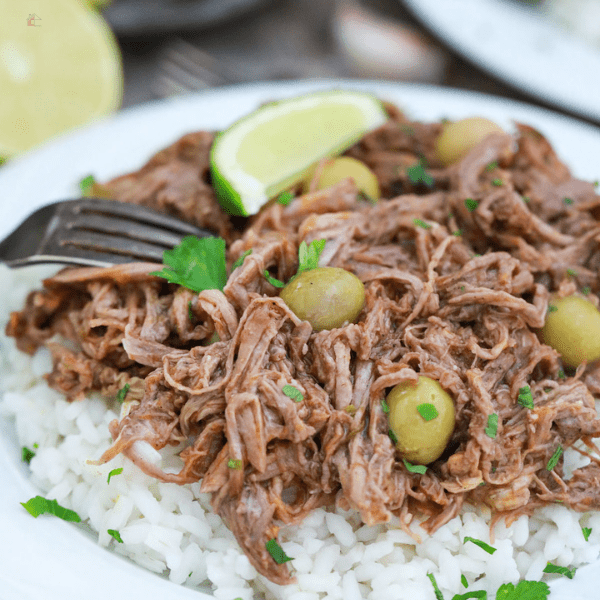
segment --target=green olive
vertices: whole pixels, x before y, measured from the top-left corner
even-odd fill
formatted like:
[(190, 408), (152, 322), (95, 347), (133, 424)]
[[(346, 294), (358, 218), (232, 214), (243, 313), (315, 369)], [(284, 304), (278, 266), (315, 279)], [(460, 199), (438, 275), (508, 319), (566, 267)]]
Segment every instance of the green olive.
[(503, 130), (495, 123), (487, 119), (480, 117), (471, 117), (446, 124), (436, 141), (436, 150), (438, 157), (445, 165), (449, 165), (459, 161), (473, 148), (489, 135), (493, 133), (503, 133)]
[(600, 358), (600, 313), (593, 303), (588, 300), (575, 296), (571, 296), (560, 299), (555, 299), (550, 302), (545, 324), (542, 330), (542, 337), (545, 343), (559, 352), (565, 365), (571, 367), (578, 367), (583, 361), (591, 362)]
[[(455, 422), (455, 412), (454, 403), (451, 397), (440, 385), (437, 381), (420, 375), (417, 383), (406, 382), (396, 385), (387, 396), (387, 403), (390, 409), (389, 420), (390, 427), (397, 438), (397, 446), (405, 459), (411, 463), (428, 464), (436, 460), (444, 451), (454, 430)], [(420, 413), (419, 406), (429, 419), (432, 415), (426, 413), (437, 411), (437, 416), (428, 420)], [(435, 411), (428, 407), (423, 408), (422, 405), (433, 405)]]
[[(354, 158), (344, 156), (328, 161), (324, 166), (318, 180), (317, 189), (321, 190), (334, 185), (344, 179), (349, 177), (353, 178), (358, 189), (374, 199), (379, 199), (380, 195), (380, 190), (378, 181), (374, 173), (362, 162)], [(312, 168), (304, 180), (303, 192), (307, 193), (316, 168)]]
[(329, 267), (323, 267), (305, 271), (296, 277), (282, 289), (280, 296), (294, 313), (301, 319), (309, 321), (315, 331), (327, 330), (337, 328), (354, 321), (360, 313), (363, 307), (365, 299), (364, 285), (355, 275), (341, 268)]

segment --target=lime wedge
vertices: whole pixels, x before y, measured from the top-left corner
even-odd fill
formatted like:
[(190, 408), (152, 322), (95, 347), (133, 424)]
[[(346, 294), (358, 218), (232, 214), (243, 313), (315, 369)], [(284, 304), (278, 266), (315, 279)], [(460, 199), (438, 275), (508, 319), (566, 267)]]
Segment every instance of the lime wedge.
[(315, 162), (341, 153), (358, 141), (364, 134), (382, 125), (388, 118), (382, 103), (372, 94), (354, 91), (330, 90), (269, 103), (239, 120), (217, 136), (211, 150), (211, 170), (213, 184), (222, 207), (231, 214), (246, 216), (256, 214), (268, 200), (300, 181)]
[(3, 2), (0, 25), (0, 156), (11, 156), (27, 150), (56, 135), (89, 122), (95, 118), (111, 112), (120, 106), (122, 94), (122, 71), (119, 48), (109, 27), (97, 12), (89, 9), (82, 0), (28, 0), (28, 2)]

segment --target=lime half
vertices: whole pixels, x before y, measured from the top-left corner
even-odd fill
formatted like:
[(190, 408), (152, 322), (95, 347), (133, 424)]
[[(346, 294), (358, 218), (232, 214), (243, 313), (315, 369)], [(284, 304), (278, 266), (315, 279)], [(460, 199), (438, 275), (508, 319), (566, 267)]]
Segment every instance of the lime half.
[(269, 199), (302, 180), (312, 165), (321, 159), (340, 154), (356, 142), (366, 133), (382, 125), (389, 119), (381, 101), (371, 94), (358, 91), (330, 90), (270, 103), (239, 120), (216, 137), (211, 152), (211, 169), (214, 188), (223, 208), (231, 214), (246, 216), (256, 214)]
[(80, 0), (28, 0), (28, 2), (3, 2), (0, 20), (0, 156), (12, 156), (27, 150), (56, 135), (89, 122), (118, 108), (122, 98), (122, 69), (119, 49), (110, 29), (101, 16)]

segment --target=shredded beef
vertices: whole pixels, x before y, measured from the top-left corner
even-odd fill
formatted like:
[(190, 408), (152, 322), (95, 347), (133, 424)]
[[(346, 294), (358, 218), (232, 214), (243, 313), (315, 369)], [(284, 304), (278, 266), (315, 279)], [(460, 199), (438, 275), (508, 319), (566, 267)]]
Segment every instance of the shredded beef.
[[(216, 204), (207, 180), (206, 157), (212, 137), (205, 133), (193, 134), (155, 156), (140, 172), (118, 178), (108, 184), (120, 200), (148, 203), (219, 231), (229, 241), (228, 264), (252, 248), (252, 253), (233, 271), (223, 291), (192, 292), (149, 276), (155, 265), (125, 265), (107, 269), (67, 269), (45, 282), (43, 290), (31, 293), (23, 310), (13, 314), (7, 330), (28, 353), (46, 344), (55, 361), (47, 382), (73, 400), (94, 389), (113, 396), (127, 381), (135, 387), (126, 415), (110, 424), (114, 442), (103, 456), (104, 462), (122, 452), (155, 478), (182, 484), (198, 481), (258, 571), (279, 585), (293, 581), (286, 565), (277, 565), (264, 546), (282, 524), (298, 523), (315, 507), (336, 505), (357, 510), (366, 524), (377, 524), (396, 516), (406, 532), (414, 516), (426, 516), (423, 527), (431, 533), (458, 514), (464, 502), (488, 505), (497, 517), (513, 518), (555, 501), (579, 511), (600, 508), (598, 458), (564, 479), (561, 459), (552, 471), (545, 467), (555, 451), (582, 441), (593, 453), (600, 428), (593, 395), (600, 393), (599, 366), (592, 364), (564, 373), (559, 355), (539, 338), (551, 295), (566, 296), (587, 286), (589, 299), (598, 305), (600, 253), (600, 198), (590, 184), (574, 179), (542, 134), (520, 124), (516, 136), (491, 135), (457, 164), (446, 168), (436, 162), (434, 143), (440, 124), (411, 123), (390, 108), (391, 121), (363, 139), (347, 153), (366, 162), (378, 176), (385, 198), (373, 205), (361, 198), (352, 180), (300, 197), (287, 206), (273, 203), (252, 220), (241, 238), (234, 241), (229, 223)], [(299, 242), (327, 239), (320, 265), (347, 268), (365, 283), (366, 303), (356, 323), (338, 329), (316, 332), (289, 309), (263, 274), (265, 270), (286, 281), (296, 272)], [(388, 422), (381, 401), (395, 384), (417, 380), (421, 374), (437, 381), (455, 399), (456, 427), (445, 453), (422, 474), (409, 472), (388, 434)], [(135, 452), (138, 440), (157, 448), (183, 443), (181, 472), (167, 474)], [(405, 169), (423, 159), (435, 181), (431, 189), (410, 182)], [(530, 386), (535, 408), (526, 408), (518, 402), (519, 389)], [(495, 438), (485, 433), (489, 415), (499, 415)], [(287, 384), (301, 391), (300, 403), (282, 393)], [(216, 331), (219, 341), (208, 343)]]

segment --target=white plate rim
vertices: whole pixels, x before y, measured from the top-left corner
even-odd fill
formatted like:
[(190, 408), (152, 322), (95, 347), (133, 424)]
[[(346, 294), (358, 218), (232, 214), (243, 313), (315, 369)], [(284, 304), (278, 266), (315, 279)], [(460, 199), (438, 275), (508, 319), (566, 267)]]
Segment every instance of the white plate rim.
[[(598, 163), (591, 156), (600, 156), (600, 133), (590, 125), (528, 105), (490, 96), (430, 86), (351, 80), (312, 81), (247, 84), (214, 90), (169, 101), (159, 101), (126, 110), (112, 117), (57, 139), (0, 168), (0, 209), (4, 217), (0, 223), (0, 237), (9, 232), (22, 216), (38, 206), (76, 193), (78, 180), (92, 171), (102, 180), (141, 166), (152, 154), (184, 133), (202, 128), (214, 129), (223, 127), (265, 101), (321, 89), (337, 88), (367, 90), (400, 105), (414, 119), (431, 120), (443, 117), (456, 118), (478, 114), (494, 119), (503, 126), (510, 127), (512, 119), (528, 123), (540, 129), (557, 147), (561, 156), (576, 162), (573, 169), (578, 176), (593, 179), (600, 175)], [(0, 599), (5, 600), (34, 600), (42, 593), (45, 600), (61, 600), (72, 597), (83, 597), (87, 600), (129, 600), (133, 596), (161, 597), (165, 600), (209, 598), (203, 594), (159, 578), (119, 556), (100, 547), (75, 528), (57, 519), (41, 518), (34, 521), (18, 504), (39, 493), (27, 479), (10, 422), (0, 416), (0, 480), (4, 488), (0, 498), (0, 528), (3, 532), (0, 548)], [(580, 568), (574, 581), (553, 581), (551, 600), (568, 600), (575, 594), (581, 600), (592, 600), (600, 578), (596, 573), (597, 565)]]

